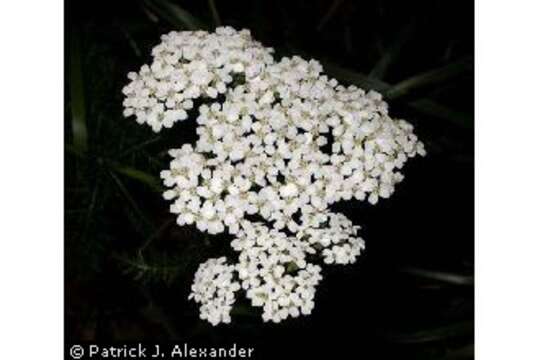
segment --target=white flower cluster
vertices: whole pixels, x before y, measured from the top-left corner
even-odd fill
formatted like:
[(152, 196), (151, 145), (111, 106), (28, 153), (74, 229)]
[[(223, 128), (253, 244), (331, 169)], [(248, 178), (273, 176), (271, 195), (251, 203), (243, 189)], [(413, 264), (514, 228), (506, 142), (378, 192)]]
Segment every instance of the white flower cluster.
[(217, 259), (210, 259), (200, 265), (198, 270), (195, 275), (194, 282), (192, 286), (192, 292), (189, 297), (196, 302), (201, 304), (200, 311), (200, 317), (210, 322), (211, 324), (216, 325), (221, 322), (228, 323), (231, 321), (230, 312), (235, 301), (235, 292), (239, 290), (240, 286), (238, 282), (234, 280), (235, 267), (226, 264), (226, 258), (222, 257)]
[[(315, 289), (321, 278), (321, 268), (313, 263), (319, 257), (327, 264), (353, 264), (365, 246), (357, 234), (359, 228), (343, 215), (330, 212), (328, 206), (339, 201), (355, 199), (375, 204), (381, 198), (388, 198), (402, 179), (401, 170), (408, 158), (426, 154), (423, 145), (414, 134), (412, 125), (403, 120), (392, 119), (380, 94), (351, 86), (345, 87), (323, 74), (323, 67), (315, 60), (307, 61), (299, 57), (284, 58), (277, 62), (272, 57), (272, 50), (253, 40), (247, 30), (238, 31), (226, 26), (213, 32), (173, 32), (162, 37), (163, 42), (153, 49), (153, 64), (143, 66), (138, 74), (129, 73), (130, 82), (124, 89), (125, 116), (135, 115), (138, 123), (147, 123), (155, 132), (187, 118), (187, 110), (194, 108), (194, 99), (200, 104), (196, 110), (198, 140), (194, 146), (186, 144), (169, 152), (173, 159), (168, 170), (162, 171), (161, 177), (168, 188), (163, 197), (172, 201), (170, 211), (178, 216), (178, 225), (195, 224), (198, 229), (213, 234), (227, 232), (236, 236), (231, 245), (239, 253), (237, 265), (225, 265), (225, 259), (203, 263), (197, 273), (193, 289), (194, 299), (201, 304), (201, 316), (213, 323), (229, 321), (230, 307), (234, 301), (233, 277), (240, 282), (253, 306), (263, 308), (263, 320), (278, 322), (288, 317), (309, 314), (313, 308)], [(217, 270), (231, 275), (222, 292), (215, 283)]]
[(233, 75), (241, 73), (248, 77), (253, 77), (260, 73), (266, 64), (272, 62), (271, 50), (252, 40), (248, 30), (238, 32), (231, 28), (218, 28), (215, 33), (210, 34), (203, 31), (187, 32), (172, 32), (162, 36), (162, 43), (152, 49), (153, 61), (151, 65), (143, 65), (138, 73), (132, 72), (127, 75), (131, 82), (122, 90), (126, 97), (124, 104), (124, 116), (135, 115), (138, 123), (147, 124), (157, 133), (162, 127), (171, 128), (175, 122), (187, 119), (187, 111), (193, 107), (193, 100), (201, 97), (214, 99), (227, 91), (227, 85), (233, 81)]
[(326, 264), (352, 264), (356, 262), (356, 259), (364, 248), (364, 241), (358, 237), (357, 233), (361, 226), (355, 226), (347, 217), (342, 214), (327, 212), (327, 218), (328, 226), (323, 226), (313, 227), (307, 226), (302, 230), (297, 233), (297, 238), (303, 239), (316, 248), (322, 249), (321, 253)]
[(306, 242), (299, 240), (295, 237), (289, 237), (285, 234), (274, 229), (269, 229), (264, 225), (257, 223), (243, 222), (241, 231), (231, 245), (235, 250), (240, 252), (237, 267), (238, 276), (241, 281), (247, 297), (255, 307), (263, 307), (262, 317), (264, 321), (272, 320), (278, 322), (290, 316), (295, 317), (310, 314), (314, 306), (315, 288), (322, 278), (320, 274), (321, 268), (306, 261), (307, 255), (316, 253), (314, 249)]

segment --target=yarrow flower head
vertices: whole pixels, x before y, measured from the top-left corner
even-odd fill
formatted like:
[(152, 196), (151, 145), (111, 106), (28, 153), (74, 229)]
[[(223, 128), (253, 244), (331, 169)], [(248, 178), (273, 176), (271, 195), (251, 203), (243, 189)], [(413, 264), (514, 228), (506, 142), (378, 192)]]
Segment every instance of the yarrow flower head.
[(200, 311), (201, 319), (204, 319), (215, 325), (221, 322), (228, 323), (231, 321), (230, 312), (235, 301), (235, 292), (239, 290), (240, 286), (238, 282), (234, 280), (235, 272), (235, 267), (231, 265), (227, 265), (225, 256), (217, 259), (210, 259), (200, 265), (198, 270), (195, 275), (194, 282), (192, 286), (192, 292), (189, 297), (196, 302), (201, 304)]
[(190, 297), (200, 304), (200, 316), (213, 324), (230, 321), (230, 312), (235, 300), (234, 293), (241, 288), (254, 307), (262, 307), (262, 320), (275, 322), (311, 313), (314, 306), (315, 291), (322, 277), (318, 261), (327, 264), (353, 264), (364, 249), (364, 242), (358, 235), (359, 228), (343, 215), (330, 212), (329, 206), (342, 200), (366, 201), (373, 204), (392, 195), (396, 186), (403, 178), (401, 170), (409, 158), (425, 154), (424, 146), (413, 132), (413, 126), (404, 120), (390, 118), (387, 105), (379, 93), (351, 86), (346, 87), (324, 74), (321, 63), (296, 56), (275, 61), (273, 51), (252, 39), (249, 30), (237, 31), (229, 27), (220, 27), (213, 33), (201, 31), (172, 32), (162, 37), (162, 42), (152, 50), (153, 62), (128, 75), (130, 82), (124, 89), (124, 113), (158, 132), (188, 118), (188, 111), (195, 111), (198, 141), (168, 151), (172, 158), (169, 169), (161, 171), (161, 178), (168, 189), (164, 194), (179, 225), (194, 224), (201, 231), (212, 234), (229, 233), (236, 237), (230, 244), (238, 254), (236, 262), (228, 264), (226, 258), (212, 259), (202, 264), (196, 274)]

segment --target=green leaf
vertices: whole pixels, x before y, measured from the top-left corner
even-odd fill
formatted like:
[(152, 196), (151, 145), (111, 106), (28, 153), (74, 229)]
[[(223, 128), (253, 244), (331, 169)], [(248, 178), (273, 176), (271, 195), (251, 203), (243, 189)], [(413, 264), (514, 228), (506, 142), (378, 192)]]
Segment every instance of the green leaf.
[(473, 276), (469, 276), (460, 274), (444, 272), (415, 268), (406, 268), (401, 270), (404, 271), (402, 272), (412, 275), (428, 279), (430, 279), (448, 283), (456, 285), (460, 285), (471, 286), (474, 284), (474, 280)]
[(448, 107), (426, 98), (421, 99), (409, 102), (408, 105), (412, 108), (426, 115), (435, 117), (443, 119), (453, 123), (458, 126), (467, 128), (473, 126), (473, 119), (472, 115), (462, 112), (454, 110)]
[(345, 0), (334, 0), (330, 7), (328, 9), (323, 17), (320, 21), (317, 27), (317, 31), (321, 31), (326, 24), (335, 14), (344, 1)]
[(382, 335), (388, 340), (396, 343), (407, 344), (414, 344), (432, 342), (450, 339), (458, 337), (469, 336), (474, 333), (474, 326), (473, 322), (467, 321), (465, 322), (460, 322), (435, 328), (404, 333), (392, 333)]
[(113, 258), (114, 258), (124, 265), (124, 272), (133, 276), (134, 280), (145, 282), (155, 282), (162, 281), (166, 283), (171, 283), (184, 269), (185, 271), (186, 264), (182, 263), (178, 264), (173, 264), (169, 263), (170, 260), (165, 253), (161, 255), (153, 257), (153, 262), (149, 262), (140, 254), (133, 256), (118, 254), (113, 254)]
[(96, 206), (98, 196), (99, 188), (98, 184), (96, 183), (93, 188), (91, 197), (90, 198), (90, 202), (85, 212), (85, 216), (83, 230), (81, 237), (84, 241), (87, 237), (87, 236), (91, 222), (92, 222), (94, 210)]
[(449, 351), (441, 360), (463, 360), (474, 359), (474, 344), (470, 344), (461, 348)]
[(176, 222), (176, 218), (172, 218), (167, 220), (162, 223), (144, 242), (138, 250), (138, 254), (142, 257), (142, 254), (147, 247), (156, 239), (169, 227)]
[[(445, 120), (461, 127), (473, 127), (473, 120), (472, 116), (449, 108), (428, 98), (422, 98), (420, 99), (407, 101), (406, 105), (420, 113), (428, 116)], [(322, 62), (326, 73), (331, 76), (346, 83), (352, 84), (367, 90), (373, 89), (385, 95), (392, 86), (384, 81), (370, 77), (360, 72), (345, 68), (330, 62)]]
[[(163, 189), (158, 178), (143, 171), (134, 168), (129, 166), (124, 165), (112, 160), (97, 158), (98, 163), (106, 165), (112, 170), (130, 178), (145, 184), (152, 188), (154, 191), (161, 192), (163, 191)], [(79, 158), (83, 159), (87, 159), (86, 154), (79, 152), (74, 146), (66, 145), (65, 150), (69, 153)]]
[(121, 158), (132, 154), (145, 148), (150, 145), (154, 144), (162, 139), (161, 136), (156, 136), (154, 137), (149, 139), (133, 146), (121, 152), (117, 157), (117, 158)]
[(126, 39), (128, 43), (137, 57), (141, 57), (142, 56), (141, 51), (135, 40), (128, 29), (121, 25), (119, 25), (119, 28), (122, 33)]
[(387, 99), (396, 99), (412, 92), (412, 91), (432, 85), (443, 83), (473, 69), (473, 62), (471, 57), (467, 57), (465, 58), (437, 69), (431, 70), (414, 76), (400, 82), (389, 89), (385, 94)]
[(82, 152), (86, 152), (87, 148), (87, 141), (88, 135), (87, 131), (84, 86), (81, 61), (80, 40), (77, 30), (72, 33), (70, 44), (70, 100), (72, 120), (72, 124), (73, 144), (76, 150)]
[(166, 0), (144, 0), (144, 4), (146, 4), (148, 8), (161, 18), (179, 29), (196, 30), (209, 29), (203, 22), (181, 7), (176, 4)]
[(382, 81), (375, 78), (372, 78), (360, 72), (345, 68), (330, 62), (322, 62), (324, 69), (327, 74), (332, 76), (339, 80), (358, 86), (367, 90), (373, 89), (379, 92), (383, 93), (392, 86)]
[(122, 165), (112, 161), (107, 161), (107, 165), (116, 172), (135, 180), (143, 183), (149, 186), (155, 191), (159, 192), (163, 191), (158, 178), (149, 174), (145, 172), (131, 167)]
[(218, 11), (214, 0), (208, 0), (209, 8), (210, 8), (213, 19), (216, 26), (221, 26), (221, 21), (220, 16)]
[(404, 45), (408, 42), (414, 32), (416, 21), (412, 20), (400, 30), (398, 35), (395, 40), (369, 74), (371, 78), (383, 79), (387, 72), (387, 71), (391, 64), (395, 62), (402, 50)]
[(145, 230), (149, 229), (153, 231), (153, 227), (151, 222), (144, 212), (140, 208), (135, 200), (131, 195), (121, 180), (111, 171), (109, 171), (109, 174), (118, 188), (120, 192), (124, 197), (132, 209), (139, 218), (144, 222), (144, 226)]

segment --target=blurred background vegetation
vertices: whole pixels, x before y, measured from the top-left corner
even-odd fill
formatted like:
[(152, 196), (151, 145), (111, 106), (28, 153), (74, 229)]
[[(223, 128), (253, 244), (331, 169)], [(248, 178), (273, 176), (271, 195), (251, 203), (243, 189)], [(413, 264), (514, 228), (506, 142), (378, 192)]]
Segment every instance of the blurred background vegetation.
[[(474, 2), (429, 1), (401, 2), (386, 0), (358, 1), (349, 0), (229, 1), (134, 0), (130, 1), (66, 2), (65, 167), (65, 300), (66, 342), (177, 341), (208, 345), (236, 343), (256, 347), (256, 358), (308, 358), (327, 354), (336, 358), (465, 359), (473, 358), (474, 262), (474, 82), (473, 71), (474, 33)], [(150, 49), (158, 43), (160, 34), (173, 30), (214, 29), (218, 24), (250, 29), (257, 40), (276, 49), (277, 57), (297, 55), (322, 61), (326, 73), (344, 83), (380, 91), (389, 101), (391, 116), (408, 119), (426, 145), (428, 157), (411, 161), (405, 170), (405, 179), (392, 198), (373, 206), (351, 202), (335, 205), (361, 227), (368, 251), (356, 265), (324, 269), (325, 278), (317, 293), (315, 312), (311, 316), (278, 324), (262, 324), (258, 311), (244, 305), (235, 310), (232, 325), (215, 328), (199, 320), (196, 306), (186, 300), (194, 272), (201, 261), (228, 253), (227, 238), (208, 236), (190, 227), (178, 227), (160, 193), (159, 171), (168, 166), (167, 150), (194, 139), (194, 127), (184, 123), (158, 135), (122, 116), (122, 88), (126, 83), (126, 74), (150, 61)]]

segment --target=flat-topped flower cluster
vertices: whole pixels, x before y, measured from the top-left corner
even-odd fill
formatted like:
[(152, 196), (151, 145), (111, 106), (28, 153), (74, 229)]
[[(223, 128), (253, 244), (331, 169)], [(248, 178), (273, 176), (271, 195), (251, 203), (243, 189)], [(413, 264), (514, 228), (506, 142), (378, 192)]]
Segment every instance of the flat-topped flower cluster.
[(226, 232), (234, 236), (231, 246), (238, 254), (237, 259), (211, 259), (201, 265), (195, 277), (191, 296), (200, 306), (201, 317), (214, 324), (230, 322), (230, 313), (236, 298), (236, 292), (242, 289), (253, 306), (262, 308), (262, 320), (278, 322), (286, 318), (310, 314), (314, 306), (315, 291), (322, 277), (319, 262), (327, 264), (353, 264), (364, 248), (364, 242), (357, 234), (359, 228), (343, 215), (331, 212), (328, 206), (342, 200), (358, 200), (376, 204), (380, 198), (388, 198), (403, 178), (401, 170), (409, 158), (426, 154), (423, 145), (414, 134), (412, 125), (403, 120), (392, 119), (380, 94), (352, 86), (346, 87), (324, 74), (320, 63), (295, 56), (275, 61), (272, 50), (253, 40), (248, 30), (237, 31), (229, 27), (220, 27), (213, 33), (201, 31), (172, 32), (162, 37), (162, 42), (152, 50), (153, 62), (128, 76), (131, 81), (125, 88), (124, 116), (135, 116), (137, 123), (149, 125), (156, 132), (187, 119), (189, 109), (196, 112), (198, 141), (169, 151), (172, 158), (169, 169), (161, 172), (161, 178), (168, 189), (164, 194), (179, 225), (194, 224), (200, 231), (216, 234)]

